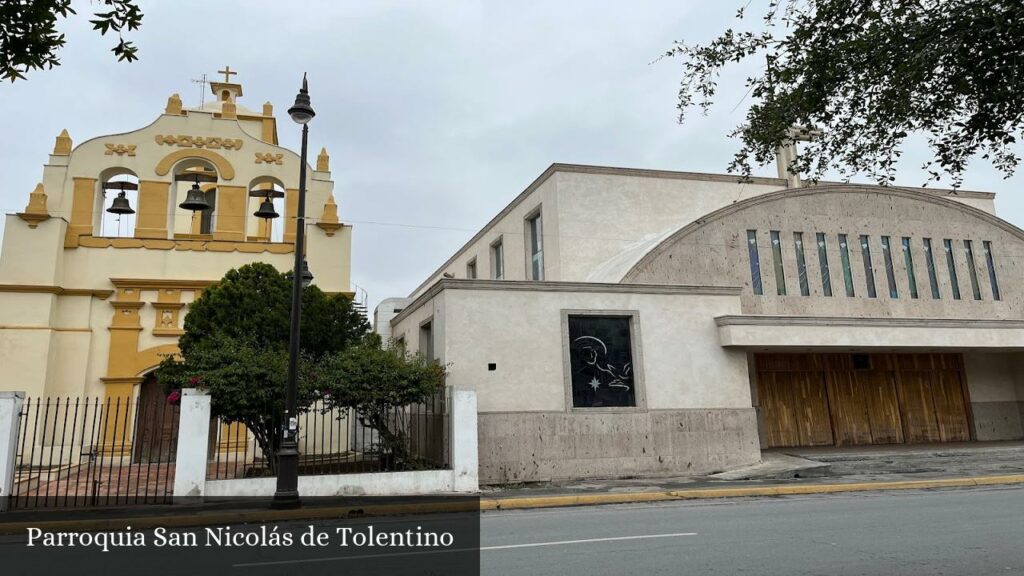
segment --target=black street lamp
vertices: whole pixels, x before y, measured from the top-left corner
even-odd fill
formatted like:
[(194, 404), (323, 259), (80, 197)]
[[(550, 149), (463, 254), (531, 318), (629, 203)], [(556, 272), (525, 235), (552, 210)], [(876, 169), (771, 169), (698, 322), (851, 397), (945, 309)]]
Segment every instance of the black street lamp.
[(294, 253), (293, 281), (290, 320), (289, 359), (287, 381), (286, 403), (281, 443), (277, 454), (278, 462), (277, 485), (272, 504), (276, 508), (295, 508), (301, 505), (298, 490), (298, 459), (297, 376), (300, 351), (300, 330), (301, 300), (304, 276), (312, 277), (304, 263), (304, 233), (308, 123), (316, 114), (310, 104), (307, 81), (304, 73), (302, 87), (288, 113), (294, 121), (302, 126), (302, 136), (296, 230)]

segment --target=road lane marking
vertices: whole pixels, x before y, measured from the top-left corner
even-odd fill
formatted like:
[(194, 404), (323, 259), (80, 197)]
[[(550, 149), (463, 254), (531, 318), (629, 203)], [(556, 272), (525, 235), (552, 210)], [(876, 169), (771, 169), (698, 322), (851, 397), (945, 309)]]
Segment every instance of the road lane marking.
[(247, 568), (264, 566), (283, 565), (337, 561), (345, 561), (361, 559), (386, 558), (451, 553), (500, 550), (569, 545), (601, 542), (624, 541), (650, 539), (673, 538), (691, 536), (697, 536), (696, 532), (687, 532), (611, 537), (557, 541), (519, 544), (487, 546), (477, 548), (464, 548), (381, 554), (369, 554), (353, 556), (288, 560), (232, 564), (232, 568)]
[(563, 545), (600, 542), (621, 541), (632, 540), (696, 536), (696, 532), (689, 532), (687, 533), (674, 533), (643, 535), (612, 537), (585, 539), (571, 540), (548, 542), (492, 546), (480, 547), (480, 551), (512, 549)]

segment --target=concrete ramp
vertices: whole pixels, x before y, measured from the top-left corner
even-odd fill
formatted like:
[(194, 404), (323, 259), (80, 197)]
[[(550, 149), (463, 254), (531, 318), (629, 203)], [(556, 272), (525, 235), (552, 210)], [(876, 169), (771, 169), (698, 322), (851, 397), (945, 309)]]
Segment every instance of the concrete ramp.
[(775, 452), (764, 452), (760, 463), (707, 476), (712, 479), (733, 481), (744, 480), (807, 478), (828, 476), (831, 472), (831, 464)]

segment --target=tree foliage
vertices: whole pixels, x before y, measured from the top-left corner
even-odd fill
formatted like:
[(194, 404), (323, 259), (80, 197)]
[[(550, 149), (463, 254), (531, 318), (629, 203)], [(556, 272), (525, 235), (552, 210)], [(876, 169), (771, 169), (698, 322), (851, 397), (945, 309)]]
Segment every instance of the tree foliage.
[[(184, 323), (185, 334), (179, 340), (179, 347), (185, 355), (196, 345), (216, 334), (244, 341), (258, 347), (287, 347), (290, 333), (290, 312), (292, 285), (291, 273), (283, 274), (269, 264), (255, 263), (228, 271), (216, 285), (204, 290), (201, 297), (191, 304)], [(301, 348), (310, 356), (319, 357), (331, 352), (339, 351), (360, 340), (369, 330), (368, 321), (354, 308), (350, 299), (343, 295), (327, 295), (314, 285), (303, 289), (302, 302)]]
[(694, 105), (706, 113), (716, 95), (718, 77), (725, 67), (750, 57), (765, 59), (759, 75), (746, 80), (753, 103), (743, 123), (731, 134), (743, 142), (729, 169), (749, 177), (752, 162), (769, 164), (792, 126), (816, 129), (821, 134), (803, 146), (792, 169), (818, 178), (831, 168), (846, 177), (863, 172), (882, 185), (892, 181), (903, 142), (911, 133), (924, 133), (933, 157), (924, 167), (934, 181), (948, 175), (957, 187), (970, 158), (979, 154), (1009, 178), (1020, 159), (1014, 148), (1024, 128), (1024, 3), (1017, 0), (771, 0), (759, 31), (740, 31), (730, 28), (706, 45), (678, 43), (666, 54), (683, 58), (683, 73), (678, 103), (680, 122)]
[[(26, 73), (33, 70), (50, 69), (60, 65), (58, 53), (66, 44), (65, 35), (57, 30), (59, 21), (77, 13), (71, 6), (71, 0), (3, 0), (0, 4), (0, 78), (12, 81), (25, 78)], [(131, 42), (124, 39), (123, 32), (136, 30), (140, 27), (143, 15), (136, 0), (99, 0), (104, 9), (95, 12), (90, 22), (103, 36), (112, 31), (118, 35), (118, 42), (112, 50), (119, 61), (137, 61), (138, 48)]]
[[(206, 389), (211, 397), (211, 413), (228, 422), (242, 422), (254, 436), (264, 454), (275, 455), (279, 447), (286, 396), (291, 288), (291, 274), (281, 274), (270, 264), (256, 263), (228, 271), (218, 283), (204, 290), (201, 296), (191, 304), (184, 323), (185, 333), (179, 341), (180, 357), (166, 357), (157, 372), (157, 378), (167, 390), (194, 387)], [(385, 349), (346, 295), (327, 295), (314, 286), (304, 288), (297, 403), (300, 412), (310, 409), (316, 401), (323, 400), (323, 411), (346, 417), (352, 413), (362, 424), (375, 430), (380, 441), (380, 453), (389, 466), (414, 466), (405, 432), (394, 417), (397, 408), (426, 400), (444, 385), (445, 369), (419, 356), (410, 356), (400, 349)], [(268, 458), (272, 471), (275, 467), (275, 458)]]
[(402, 347), (383, 348), (378, 337), (369, 337), (362, 345), (350, 348), (341, 353), (328, 356), (318, 372), (323, 379), (319, 386), (325, 394), (326, 405), (333, 408), (351, 408), (362, 426), (377, 430), (380, 440), (382, 457), (388, 460), (389, 467), (415, 467), (415, 460), (408, 450), (409, 443), (405, 432), (394, 420), (395, 408), (423, 402), (443, 388), (446, 372), (444, 367), (419, 355), (409, 356)]
[[(231, 270), (216, 284), (206, 289), (191, 306), (184, 323), (185, 331), (179, 342), (180, 358), (166, 357), (157, 372), (157, 378), (166, 389), (198, 387), (208, 390), (211, 396), (211, 413), (228, 422), (242, 422), (254, 435), (264, 454), (276, 454), (282, 428), (287, 378), (291, 281), (289, 274), (282, 274), (269, 264), (255, 263)], [(355, 310), (349, 298), (344, 295), (328, 295), (313, 285), (303, 290), (302, 331), (297, 403), (301, 412), (322, 395), (320, 386), (330, 377), (320, 367), (324, 359), (363, 341), (369, 329), (366, 319)]]

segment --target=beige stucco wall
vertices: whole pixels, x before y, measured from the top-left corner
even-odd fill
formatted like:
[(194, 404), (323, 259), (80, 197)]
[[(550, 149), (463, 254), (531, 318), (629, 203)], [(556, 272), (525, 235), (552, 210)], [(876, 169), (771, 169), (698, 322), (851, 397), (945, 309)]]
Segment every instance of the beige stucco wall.
[[(713, 285), (743, 286), (743, 312), (749, 314), (850, 316), (857, 317), (902, 317), (1014, 319), (1024, 317), (1024, 296), (1015, 280), (1024, 272), (1017, 256), (1024, 248), (1024, 232), (992, 215), (932, 195), (902, 190), (883, 191), (876, 188), (841, 186), (829, 188), (784, 191), (730, 206), (679, 232), (638, 263), (623, 281), (639, 283), (684, 284), (699, 281)], [(777, 296), (769, 230), (780, 230), (788, 296)], [(752, 292), (746, 230), (757, 230), (764, 296)], [(824, 297), (814, 233), (825, 232), (833, 297)], [(800, 296), (793, 232), (803, 232), (807, 275), (812, 295)], [(847, 233), (851, 244), (849, 252), (855, 297), (846, 297), (838, 243), (837, 234)], [(869, 234), (877, 298), (867, 298), (864, 268), (858, 235)], [(911, 236), (919, 299), (911, 299), (900, 241), (902, 236)], [(883, 234), (892, 237), (894, 270), (899, 297), (890, 299), (880, 238)], [(922, 243), (924, 237), (932, 238), (941, 299), (931, 297)], [(962, 300), (953, 300), (942, 241), (952, 238)], [(994, 301), (985, 264), (982, 241), (991, 241), (1002, 300)], [(974, 301), (962, 241), (973, 240), (977, 275), (982, 299)]]
[[(505, 280), (528, 279), (527, 240), (524, 218), (540, 208), (543, 214), (545, 281), (619, 282), (640, 259), (681, 228), (714, 211), (744, 200), (785, 189), (786, 180), (773, 178), (754, 178), (747, 182), (738, 182), (738, 177), (725, 175), (558, 164), (553, 164), (466, 244), (410, 294), (414, 299), (447, 274), (454, 278), (467, 278), (466, 264), (476, 258), (478, 279), (491, 278), (490, 245), (501, 236), (505, 247)], [(941, 198), (994, 214), (994, 196), (988, 193), (924, 189), (909, 189), (930, 198)]]
[[(737, 291), (585, 284), (444, 280), (407, 308), (393, 323), (393, 335), (404, 338), (410, 351), (417, 349), (420, 323), (432, 317), (437, 358), (449, 367), (449, 384), (459, 388), (475, 387), (478, 396), (481, 482), (487, 483), (673, 473), (697, 474), (726, 469), (754, 462), (759, 458), (756, 419), (751, 404), (745, 352), (724, 349), (718, 344), (713, 315), (739, 310)], [(606, 410), (572, 409), (567, 403), (565, 312), (574, 310), (636, 313), (633, 335), (635, 343), (634, 370), (638, 377), (638, 407)]]
[(726, 347), (779, 351), (784, 350), (800, 351), (817, 350), (902, 350), (935, 351), (986, 350), (993, 351), (1024, 350), (1024, 323), (1014, 323), (1006, 327), (972, 326), (967, 321), (961, 326), (940, 323), (898, 324), (875, 324), (868, 319), (836, 319), (836, 322), (794, 323), (792, 317), (754, 317), (766, 322), (746, 323), (752, 317), (741, 317), (719, 327), (719, 342)]
[[(434, 319), (435, 349), (439, 359), (450, 367), (450, 384), (477, 388), (480, 411), (566, 411), (566, 391), (562, 310), (637, 311), (638, 317), (639, 356), (634, 362), (642, 365), (647, 409), (712, 408), (735, 408), (750, 407), (745, 353), (726, 350), (719, 345), (713, 316), (737, 311), (738, 299), (731, 295), (643, 293), (643, 289), (611, 287), (574, 291), (542, 286), (524, 289), (501, 289), (500, 283), (445, 281), (447, 287), (431, 299), (413, 304), (393, 326), (393, 336), (405, 338), (409, 350), (418, 350), (419, 325), (431, 315)], [(496, 371), (488, 371), (489, 362), (498, 365)]]

